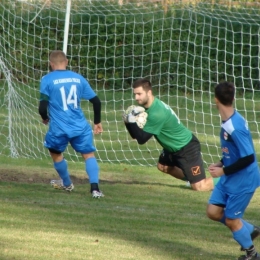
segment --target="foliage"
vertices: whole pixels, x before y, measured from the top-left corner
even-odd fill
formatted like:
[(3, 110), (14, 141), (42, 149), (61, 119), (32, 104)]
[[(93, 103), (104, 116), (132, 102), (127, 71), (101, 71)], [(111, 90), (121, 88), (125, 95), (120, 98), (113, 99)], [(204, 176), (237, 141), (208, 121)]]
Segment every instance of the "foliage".
[[(200, 3), (196, 5), (186, 5), (182, 6), (174, 3), (166, 11), (162, 6), (151, 4), (139, 5), (135, 3), (126, 3), (122, 5), (112, 1), (85, 1), (73, 1), (70, 22), (69, 39), (67, 53), (70, 63), (70, 68), (80, 73), (99, 86), (106, 89), (124, 89), (129, 87), (133, 80), (142, 76), (151, 76), (154, 85), (199, 90), (209, 90), (211, 86), (222, 79), (236, 81), (236, 85), (241, 87), (241, 91), (254, 88), (259, 90), (259, 71), (258, 67), (259, 45), (258, 29), (260, 22), (258, 9), (244, 9), (242, 5), (237, 7), (230, 7)], [(61, 5), (61, 1), (54, 1), (53, 5), (47, 6), (39, 13), (32, 5), (21, 3), (10, 5), (9, 1), (0, 4), (0, 15), (1, 19), (0, 34), (0, 43), (4, 50), (2, 54), (18, 81), (26, 83), (38, 80), (47, 71), (49, 50), (62, 49), (64, 37), (65, 6), (56, 8)], [(15, 26), (10, 26), (10, 20), (14, 21)]]

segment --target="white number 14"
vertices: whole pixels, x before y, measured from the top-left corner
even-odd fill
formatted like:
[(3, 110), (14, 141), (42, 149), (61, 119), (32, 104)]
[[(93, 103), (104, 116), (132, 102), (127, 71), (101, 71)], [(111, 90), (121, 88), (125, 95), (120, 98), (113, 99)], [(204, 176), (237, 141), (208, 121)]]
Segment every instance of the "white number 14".
[(60, 90), (62, 99), (63, 107), (64, 111), (68, 110), (68, 105), (70, 104), (74, 104), (74, 108), (77, 108), (77, 98), (76, 85), (71, 85), (71, 86), (68, 97), (66, 98), (65, 90), (64, 87), (61, 87)]

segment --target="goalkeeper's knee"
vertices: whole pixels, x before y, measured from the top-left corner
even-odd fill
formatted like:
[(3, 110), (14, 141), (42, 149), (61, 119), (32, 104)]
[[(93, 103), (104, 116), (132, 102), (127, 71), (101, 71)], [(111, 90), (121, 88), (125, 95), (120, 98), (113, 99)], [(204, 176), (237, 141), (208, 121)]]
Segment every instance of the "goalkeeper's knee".
[(162, 172), (166, 173), (170, 173), (167, 171), (169, 171), (169, 167), (165, 165), (163, 165), (159, 163), (157, 165), (157, 169)]

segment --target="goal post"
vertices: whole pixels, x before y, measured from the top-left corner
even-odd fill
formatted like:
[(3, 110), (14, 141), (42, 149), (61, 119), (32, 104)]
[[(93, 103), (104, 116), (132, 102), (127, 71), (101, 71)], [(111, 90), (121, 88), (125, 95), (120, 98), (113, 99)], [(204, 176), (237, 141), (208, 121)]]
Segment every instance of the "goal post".
[(67, 53), (67, 47), (68, 43), (69, 29), (70, 18), (71, 6), (71, 0), (67, 0), (66, 9), (65, 23), (64, 32), (63, 50), (63, 51), (66, 55)]
[[(40, 159), (50, 156), (42, 144), (48, 126), (42, 125), (38, 111), (40, 78), (49, 71), (48, 58), (49, 52), (55, 49), (61, 49), (66, 53), (69, 60), (68, 68), (81, 74), (87, 79), (102, 101), (102, 121), (104, 133), (94, 136), (97, 159), (101, 162), (151, 166), (156, 165), (161, 148), (154, 138), (144, 145), (139, 145), (128, 134), (122, 121), (123, 110), (135, 103), (131, 86), (133, 81), (141, 77), (149, 77), (152, 81), (154, 94), (171, 106), (180, 119), (201, 141), (203, 158), (206, 165), (220, 158), (219, 140), (220, 118), (214, 106), (213, 88), (221, 80), (233, 81), (237, 88), (235, 103), (237, 110), (243, 114), (248, 121), (254, 139), (257, 155), (260, 156), (259, 136), (260, 84), (259, 80), (260, 6), (252, 1), (235, 1), (231, 6), (230, 1), (154, 1), (142, 0), (138, 1), (114, 0), (7, 0), (0, 3), (0, 146), (0, 155)], [(82, 109), (92, 125), (93, 117), (92, 105), (82, 100)], [(71, 161), (80, 161), (81, 157), (68, 146), (64, 156)]]

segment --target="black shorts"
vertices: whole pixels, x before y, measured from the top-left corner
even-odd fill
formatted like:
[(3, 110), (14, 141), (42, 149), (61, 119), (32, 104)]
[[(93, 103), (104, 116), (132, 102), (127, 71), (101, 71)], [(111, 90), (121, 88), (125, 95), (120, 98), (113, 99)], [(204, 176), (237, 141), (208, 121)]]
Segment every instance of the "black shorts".
[(163, 150), (159, 158), (159, 163), (166, 166), (176, 166), (180, 168), (183, 172), (187, 180), (191, 183), (195, 183), (200, 181), (206, 178), (204, 166), (201, 154), (201, 149), (199, 140), (193, 135), (193, 136), (190, 142), (180, 150), (176, 152), (169, 152), (165, 150)]

